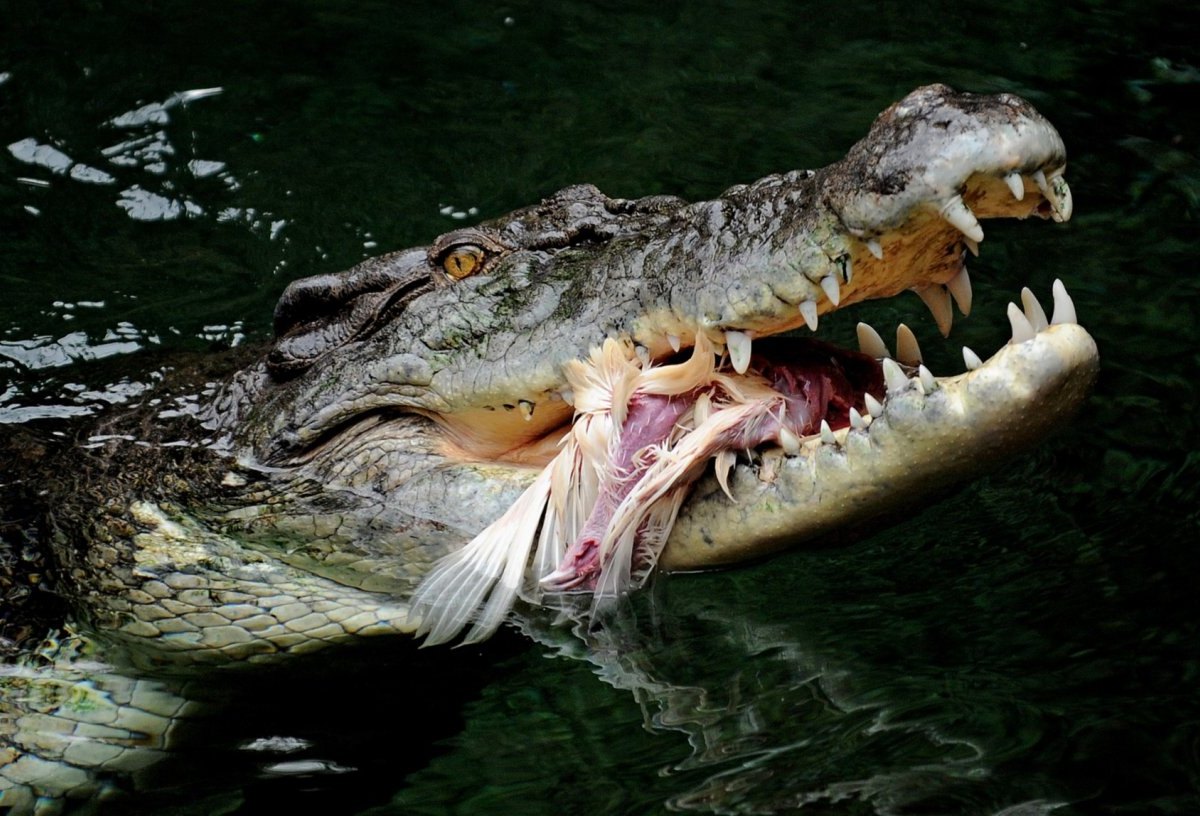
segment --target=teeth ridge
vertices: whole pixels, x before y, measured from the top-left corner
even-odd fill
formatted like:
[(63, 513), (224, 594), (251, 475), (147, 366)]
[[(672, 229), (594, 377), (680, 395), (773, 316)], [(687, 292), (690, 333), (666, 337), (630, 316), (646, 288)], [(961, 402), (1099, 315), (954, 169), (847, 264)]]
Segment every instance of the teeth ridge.
[(960, 195), (954, 195), (941, 206), (940, 213), (943, 218), (968, 238), (980, 243), (984, 238), (984, 233), (975, 215), (965, 203)]
[(926, 393), (934, 391), (937, 387), (937, 381), (928, 368), (921, 364), (918, 368), (918, 375), (921, 383)]
[(752, 341), (749, 335), (743, 332), (730, 330), (725, 333), (727, 347), (731, 362), (737, 374), (745, 374), (748, 368), (752, 349)]
[(1014, 198), (1018, 201), (1022, 201), (1025, 194), (1024, 183), (1020, 174), (1016, 172), (1012, 172), (1005, 177), (1005, 181), (1009, 188)]
[(1050, 324), (1056, 325), (1077, 323), (1077, 316), (1073, 302), (1061, 280), (1056, 279), (1053, 284), (1052, 289), (1054, 301), (1053, 316)]
[(972, 371), (982, 367), (983, 363), (977, 354), (968, 347), (963, 346), (962, 352), (965, 366), (968, 371)]
[(1023, 287), (1021, 291), (1021, 297), (1024, 313), (1036, 333), (1048, 328), (1049, 322), (1041, 305), (1031, 290), (1027, 287)]
[(840, 301), (840, 288), (836, 277), (832, 275), (828, 275), (820, 280), (820, 285), (826, 296), (835, 307), (839, 305)]
[(867, 423), (863, 416), (860, 414), (856, 408), (852, 407), (849, 410), (849, 416), (851, 427), (856, 430), (866, 430), (867, 426)]
[(888, 392), (905, 390), (909, 383), (909, 379), (897, 363), (893, 360), (889, 358), (885, 358), (881, 364)]
[(949, 335), (953, 322), (953, 313), (950, 301), (950, 294), (946, 288), (940, 285), (933, 285), (913, 290), (930, 310), (941, 334), (945, 337)]
[(889, 350), (879, 334), (873, 327), (864, 322), (859, 322), (856, 328), (859, 346), (862, 353), (877, 358), (891, 357)]
[(883, 413), (884, 409), (882, 403), (870, 393), (864, 393), (864, 403), (869, 415), (873, 418), (879, 418)]
[(782, 449), (788, 454), (793, 456), (799, 453), (801, 445), (800, 440), (791, 430), (786, 427), (780, 427), (778, 435), (778, 440)]
[(970, 278), (965, 264), (956, 275), (945, 285), (963, 316), (968, 316), (971, 310), (973, 298), (973, 293)]
[(1010, 321), (1012, 332), (1012, 336), (1011, 343), (1016, 344), (1031, 340), (1035, 337), (1036, 333), (1031, 323), (1022, 311), (1015, 304), (1010, 302), (1007, 308), (1007, 315)]
[(1048, 180), (1055, 199), (1056, 210), (1055, 215), (1055, 220), (1061, 222), (1069, 221), (1073, 213), (1073, 197), (1071, 191), (1063, 174), (1064, 167), (1052, 173)]
[(816, 302), (810, 300), (805, 300), (799, 304), (799, 311), (807, 327), (813, 332), (817, 331), (819, 321)]
[(900, 323), (897, 328), (896, 334), (897, 360), (906, 365), (913, 366), (919, 365), (923, 360), (919, 344), (915, 335), (906, 324)]
[(820, 429), (820, 438), (823, 443), (833, 445), (837, 444), (837, 440), (826, 420), (822, 419)]

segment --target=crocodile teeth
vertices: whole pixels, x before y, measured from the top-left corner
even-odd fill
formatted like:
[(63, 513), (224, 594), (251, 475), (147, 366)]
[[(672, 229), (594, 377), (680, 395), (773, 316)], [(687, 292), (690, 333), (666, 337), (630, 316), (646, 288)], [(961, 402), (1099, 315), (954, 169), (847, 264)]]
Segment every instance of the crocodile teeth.
[(932, 285), (923, 288), (914, 290), (930, 310), (941, 334), (945, 337), (949, 335), (953, 321), (953, 314), (950, 301), (950, 295), (944, 286)]
[(1061, 280), (1056, 279), (1052, 287), (1054, 302), (1053, 316), (1051, 320), (1052, 325), (1078, 323), (1074, 304)]
[(908, 387), (909, 380), (898, 364), (890, 358), (885, 358), (882, 362), (882, 368), (884, 375), (886, 385), (888, 391), (899, 391)]
[(799, 439), (792, 431), (785, 427), (781, 427), (778, 434), (778, 440), (783, 451), (790, 455), (795, 455), (799, 453), (801, 444)]
[(838, 442), (830, 427), (827, 421), (823, 419), (820, 426), (820, 438), (823, 443), (834, 445)]
[(963, 357), (966, 368), (969, 371), (976, 370), (984, 364), (977, 354), (965, 345), (962, 350)]
[(726, 331), (725, 336), (731, 362), (737, 374), (743, 374), (747, 371), (751, 355), (752, 343), (750, 336), (740, 331)]
[(678, 352), (681, 347), (681, 340), (678, 335), (668, 334), (667, 339), (670, 346), (674, 352)]
[(919, 344), (915, 335), (905, 324), (901, 323), (897, 326), (896, 337), (897, 353), (896, 358), (901, 362), (910, 366), (919, 365), (923, 360)]
[(731, 500), (736, 502), (728, 485), (728, 476), (731, 469), (736, 462), (736, 452), (727, 449), (719, 452), (714, 459), (714, 469), (715, 475), (720, 485), (725, 493)]
[(918, 372), (919, 379), (926, 393), (934, 391), (937, 387), (936, 379), (925, 365), (919, 365)]
[(1005, 176), (1005, 181), (1014, 197), (1018, 201), (1022, 201), (1025, 194), (1024, 182), (1020, 174), (1016, 172), (1012, 172)]
[(1049, 180), (1057, 205), (1057, 214), (1056, 221), (1064, 222), (1069, 220), (1073, 213), (1073, 196), (1065, 178), (1062, 174), (1064, 169), (1060, 169), (1050, 176)]
[(877, 358), (889, 357), (890, 353), (877, 331), (867, 323), (859, 322), (857, 326), (857, 334), (860, 351), (864, 354)]
[(852, 428), (856, 430), (864, 430), (868, 427), (866, 421), (856, 408), (852, 407), (849, 410), (849, 419)]
[(643, 368), (648, 368), (650, 364), (650, 355), (649, 350), (644, 346), (638, 344), (635, 348), (635, 353), (641, 363)]
[(832, 275), (828, 275), (821, 280), (820, 284), (827, 297), (834, 306), (838, 306), (840, 302), (840, 288), (837, 279)]
[(1032, 325), (1028, 319), (1021, 310), (1015, 304), (1010, 302), (1007, 308), (1007, 315), (1010, 321), (1012, 332), (1012, 336), (1011, 343), (1021, 343), (1034, 338), (1036, 334)]
[(877, 418), (882, 415), (884, 409), (882, 404), (879, 400), (869, 393), (864, 393), (864, 402), (869, 414), (872, 418)]
[(968, 249), (974, 257), (979, 257), (979, 243), (968, 238), (964, 238), (963, 240)]
[(1021, 297), (1024, 313), (1035, 331), (1043, 331), (1049, 324), (1043, 308), (1033, 293), (1028, 287), (1024, 287), (1021, 291)]
[(946, 285), (948, 290), (963, 316), (969, 316), (971, 309), (973, 296), (971, 282), (965, 264), (956, 275)]
[(879, 240), (873, 238), (866, 241), (866, 245), (871, 254), (878, 260), (883, 260), (883, 250)]
[(955, 195), (946, 201), (940, 209), (941, 216), (949, 223), (961, 232), (968, 238), (977, 242), (983, 241), (984, 233), (975, 216), (959, 195)]
[(818, 316), (816, 303), (811, 300), (805, 300), (799, 306), (799, 311), (803, 318), (806, 325), (811, 331), (816, 332), (818, 325)]
[(1034, 180), (1039, 190), (1050, 205), (1052, 218), (1057, 222), (1064, 222), (1070, 219), (1073, 212), (1073, 198), (1069, 187), (1063, 175), (1064, 168), (1058, 168), (1049, 178), (1040, 170), (1034, 173)]
[(531, 421), (533, 416), (535, 406), (534, 403), (528, 400), (518, 400), (518, 406), (525, 421)]

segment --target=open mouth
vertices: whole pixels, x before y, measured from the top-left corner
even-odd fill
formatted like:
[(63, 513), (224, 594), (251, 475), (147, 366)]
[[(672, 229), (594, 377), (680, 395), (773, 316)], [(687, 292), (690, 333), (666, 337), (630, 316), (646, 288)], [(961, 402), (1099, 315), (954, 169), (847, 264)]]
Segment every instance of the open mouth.
[[(412, 618), (428, 644), (454, 639), (469, 625), (468, 642), (486, 638), (519, 596), (537, 604), (545, 593), (587, 591), (598, 599), (612, 598), (640, 584), (656, 565), (676, 570), (735, 563), (895, 509), (984, 469), (986, 464), (1036, 443), (1079, 406), (1095, 378), (1098, 357), (1093, 340), (1077, 323), (1074, 305), (1061, 281), (1054, 281), (1050, 316), (1028, 288), (1007, 309), (1011, 339), (987, 359), (963, 347), (964, 372), (937, 378), (925, 366), (916, 336), (902, 323), (891, 349), (874, 327), (858, 324), (858, 351), (839, 349), (812, 337), (822, 317), (850, 304), (915, 291), (929, 308), (943, 336), (951, 333), (955, 307), (966, 316), (974, 305), (966, 261), (985, 238), (980, 219), (1004, 217), (1068, 221), (1074, 211), (1060, 138), (1047, 123), (1014, 97), (959, 97), (958, 107), (938, 108), (946, 88), (921, 89), (882, 114), (871, 131), (837, 166), (805, 176), (822, 212), (764, 249), (780, 273), (725, 287), (719, 265), (698, 281), (694, 294), (647, 311), (584, 358), (565, 362), (557, 405), (531, 401), (525, 413), (531, 444), (504, 452), (507, 461), (541, 465), (541, 472), (519, 500), (465, 548), (441, 560), (412, 597)], [(768, 197), (798, 177), (791, 173), (727, 192), (732, 207), (740, 195)], [(720, 202), (696, 216), (698, 224), (723, 219)], [(769, 200), (783, 218), (793, 199), (783, 193)], [(972, 119), (978, 105), (990, 105), (985, 128)], [(465, 423), (442, 417), (452, 437)], [(537, 448), (537, 456), (514, 457), (511, 451)]]

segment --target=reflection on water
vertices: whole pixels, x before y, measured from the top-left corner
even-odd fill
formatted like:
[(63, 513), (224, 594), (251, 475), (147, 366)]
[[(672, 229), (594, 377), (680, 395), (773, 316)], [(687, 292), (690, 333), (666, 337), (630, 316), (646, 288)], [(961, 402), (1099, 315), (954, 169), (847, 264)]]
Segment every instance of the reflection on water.
[[(925, 81), (1026, 95), (1057, 124), (1068, 146), (1077, 213), (1069, 225), (989, 224), (981, 256), (971, 264), (978, 314), (955, 325), (951, 344), (922, 344), (933, 371), (959, 370), (958, 347), (992, 348), (1005, 331), (993, 318), (1013, 292), (1063, 278), (1102, 352), (1102, 379), (1080, 419), (1040, 451), (877, 534), (726, 573), (663, 579), (601, 630), (576, 634), (535, 622), (479, 652), (419, 652), (404, 644), (375, 644), (368, 652), (257, 677), (150, 678), (92, 667), (69, 682), (43, 665), (6, 669), (0, 734), (19, 716), (44, 716), (56, 693), (88, 683), (70, 699), (99, 712), (123, 698), (122, 684), (148, 683), (193, 707), (162, 760), (110, 781), (146, 812), (255, 812), (317, 802), (334, 812), (539, 813), (765, 812), (1055, 814), (1199, 812), (1200, 624), (1193, 610), (1200, 514), (1196, 365), (1200, 279), (1195, 273), (1200, 182), (1196, 23), (1169, 3), (991, 6), (969, 2), (891, 8), (850, 3), (817, 10), (789, 4), (444, 4), (415, 13), (368, 0), (329, 4), (298, 1), (230, 5), (218, 23), (201, 3), (163, 16), (144, 4), (28, 5), (0, 28), (0, 424), (74, 436), (62, 419), (147, 399), (177, 352), (251, 344), (268, 333), (274, 300), (289, 280), (354, 262), (532, 202), (561, 185), (587, 181), (621, 197), (668, 192), (697, 198), (773, 171), (822, 164), (841, 154), (884, 105)], [(834, 337), (851, 338), (858, 317), (885, 326), (926, 316), (916, 300), (899, 299), (821, 323)], [(0, 576), (36, 565), (24, 520), (0, 519)], [(163, 400), (162, 415), (193, 410), (195, 397)], [(65, 725), (40, 719), (48, 747)], [(149, 751), (156, 731), (141, 720)]]

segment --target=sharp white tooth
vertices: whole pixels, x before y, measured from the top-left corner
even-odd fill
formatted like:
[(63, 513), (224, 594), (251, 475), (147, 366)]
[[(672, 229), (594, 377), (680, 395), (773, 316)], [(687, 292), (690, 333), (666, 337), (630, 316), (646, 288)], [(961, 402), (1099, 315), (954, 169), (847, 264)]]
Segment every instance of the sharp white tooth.
[(974, 257), (979, 257), (979, 243), (969, 238), (964, 238), (964, 242)]
[(933, 391), (937, 388), (937, 383), (936, 379), (926, 366), (920, 365), (918, 370), (919, 378), (927, 394)]
[(1020, 174), (1016, 172), (1012, 172), (1005, 177), (1005, 181), (1014, 197), (1018, 201), (1022, 201), (1025, 194), (1024, 183)]
[(1039, 190), (1050, 206), (1052, 219), (1057, 222), (1068, 221), (1073, 211), (1073, 200), (1070, 189), (1062, 175), (1064, 168), (1059, 168), (1049, 180), (1041, 169), (1034, 173), (1034, 180)]
[(973, 297), (971, 282), (965, 264), (956, 276), (949, 281), (946, 286), (961, 313), (965, 316), (969, 315), (971, 310)]
[(963, 358), (967, 370), (972, 371), (981, 367), (983, 363), (979, 356), (969, 348), (964, 346), (962, 350)]
[(818, 325), (818, 316), (816, 303), (811, 300), (805, 300), (799, 306), (799, 310), (807, 326), (811, 331), (816, 332)]
[(838, 306), (840, 302), (840, 288), (836, 277), (832, 275), (828, 275), (821, 280), (820, 284), (827, 297), (834, 306)]
[(635, 348), (635, 352), (642, 365), (643, 369), (649, 367), (650, 363), (650, 357), (648, 349), (644, 346), (638, 344)]
[(832, 445), (837, 444), (837, 440), (826, 420), (823, 419), (821, 423), (820, 430), (821, 442)]
[(955, 195), (946, 201), (940, 209), (941, 216), (949, 223), (970, 239), (980, 243), (984, 238), (984, 233), (975, 216), (959, 195)]
[(878, 358), (889, 357), (890, 353), (877, 331), (868, 324), (861, 322), (857, 324), (857, 334), (860, 351), (864, 354)]
[(670, 333), (667, 337), (668, 342), (673, 351), (678, 352), (681, 347), (681, 341), (679, 336)]
[(897, 352), (896, 356), (899, 361), (910, 366), (919, 365), (923, 360), (919, 344), (914, 333), (902, 322), (897, 328), (896, 336)]
[(1049, 199), (1050, 195), (1050, 189), (1049, 184), (1043, 171), (1042, 170), (1038, 170), (1032, 175), (1036, 185), (1043, 196)]
[(885, 358), (882, 362), (882, 368), (884, 375), (885, 381), (888, 391), (897, 391), (904, 390), (909, 385), (909, 379), (902, 370), (897, 363), (889, 358)]
[(1015, 344), (1034, 339), (1036, 333), (1032, 325), (1021, 310), (1014, 304), (1010, 302), (1007, 308), (1007, 313), (1012, 329), (1012, 338), (1010, 342)]
[(799, 438), (792, 431), (785, 427), (781, 427), (778, 434), (778, 440), (780, 445), (784, 452), (790, 455), (795, 455), (799, 453), (801, 444)]
[(1048, 180), (1054, 198), (1052, 202), (1055, 206), (1054, 220), (1061, 222), (1069, 221), (1073, 213), (1073, 196), (1064, 176), (1065, 166), (1053, 172)]
[(856, 408), (852, 407), (849, 410), (849, 416), (851, 427), (856, 430), (865, 430), (867, 427), (867, 422), (858, 411)]
[(1054, 303), (1053, 316), (1050, 322), (1055, 325), (1062, 324), (1077, 324), (1077, 318), (1074, 304), (1061, 280), (1056, 279), (1052, 287)]
[(864, 402), (869, 414), (873, 418), (877, 418), (882, 415), (884, 408), (881, 402), (869, 393), (864, 393)]
[(1032, 292), (1028, 287), (1024, 287), (1021, 292), (1021, 297), (1024, 313), (1035, 331), (1039, 332), (1045, 329), (1049, 324), (1044, 311), (1042, 307)]
[(744, 374), (748, 368), (751, 355), (752, 343), (750, 336), (740, 331), (726, 331), (725, 337), (731, 362), (737, 374)]
[(940, 285), (934, 285), (914, 290), (930, 310), (941, 334), (945, 337), (949, 335), (953, 321), (953, 313), (951, 305), (950, 295), (946, 288)]
[(725, 493), (731, 500), (736, 502), (732, 494), (728, 484), (728, 478), (730, 470), (736, 462), (736, 453), (731, 450), (722, 450), (716, 455), (714, 463), (714, 471), (720, 485)]
[(535, 406), (534, 403), (528, 400), (519, 400), (518, 406), (525, 421), (531, 421), (533, 416)]
[(866, 241), (867, 248), (874, 257), (878, 260), (883, 260), (883, 250), (878, 239), (873, 238)]

